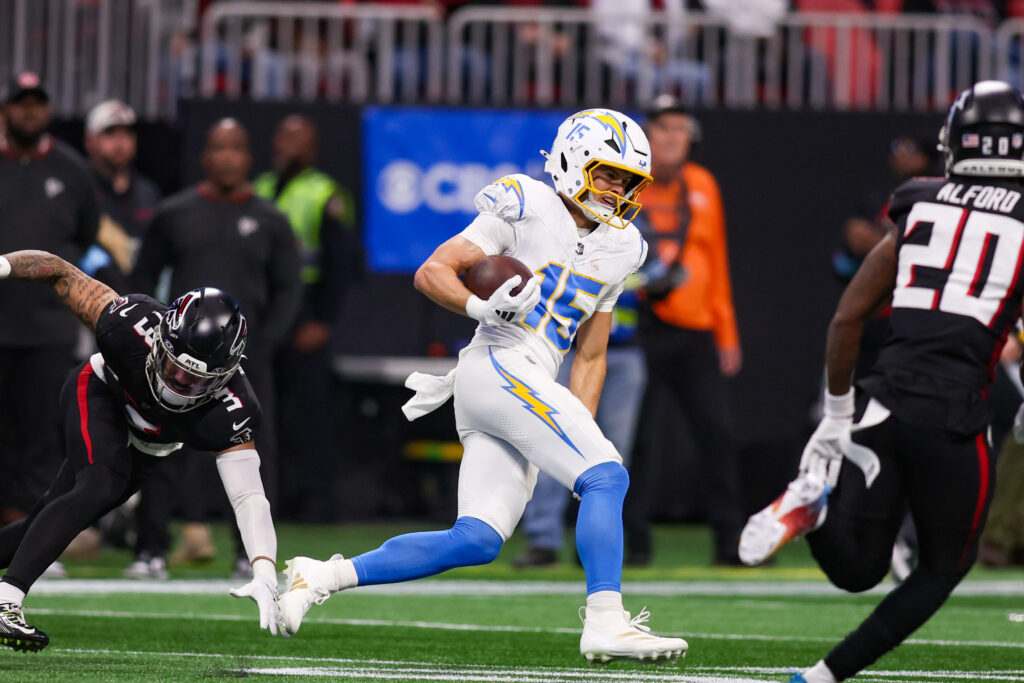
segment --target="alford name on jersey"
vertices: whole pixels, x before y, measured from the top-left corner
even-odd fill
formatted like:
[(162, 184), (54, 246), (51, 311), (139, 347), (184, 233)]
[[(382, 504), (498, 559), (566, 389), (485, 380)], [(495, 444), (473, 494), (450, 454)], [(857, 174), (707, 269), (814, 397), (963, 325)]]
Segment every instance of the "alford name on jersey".
[(993, 185), (979, 185), (975, 184), (967, 185), (961, 183), (949, 182), (942, 187), (936, 196), (936, 200), (965, 206), (971, 203), (973, 208), (979, 210), (998, 211), (1004, 213), (1011, 213), (1021, 197), (1020, 192)]

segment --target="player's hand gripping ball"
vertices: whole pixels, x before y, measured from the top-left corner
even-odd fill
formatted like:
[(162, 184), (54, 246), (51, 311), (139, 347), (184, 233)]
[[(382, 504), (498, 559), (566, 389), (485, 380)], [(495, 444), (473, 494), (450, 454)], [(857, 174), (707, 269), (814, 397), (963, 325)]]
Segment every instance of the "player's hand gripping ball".
[(495, 325), (518, 323), (535, 308), (540, 299), (539, 279), (523, 263), (512, 257), (501, 254), (482, 258), (466, 272), (465, 285), (473, 294), (466, 303), (466, 314), (484, 324)]

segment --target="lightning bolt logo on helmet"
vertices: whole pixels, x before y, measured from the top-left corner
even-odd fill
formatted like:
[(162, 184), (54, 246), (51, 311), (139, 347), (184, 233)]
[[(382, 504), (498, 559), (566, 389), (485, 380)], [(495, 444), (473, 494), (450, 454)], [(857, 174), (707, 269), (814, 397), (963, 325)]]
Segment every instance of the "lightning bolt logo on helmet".
[[(550, 151), (542, 153), (547, 160), (544, 168), (551, 176), (556, 190), (574, 203), (595, 221), (600, 221), (616, 228), (624, 228), (635, 217), (642, 205), (637, 200), (641, 192), (653, 180), (648, 171), (650, 159), (650, 147), (646, 135), (637, 123), (622, 113), (606, 109), (587, 109), (569, 116), (560, 126)], [(628, 174), (622, 195), (594, 188), (593, 173), (600, 166), (624, 171)], [(614, 204), (600, 200), (609, 197), (614, 198)]]

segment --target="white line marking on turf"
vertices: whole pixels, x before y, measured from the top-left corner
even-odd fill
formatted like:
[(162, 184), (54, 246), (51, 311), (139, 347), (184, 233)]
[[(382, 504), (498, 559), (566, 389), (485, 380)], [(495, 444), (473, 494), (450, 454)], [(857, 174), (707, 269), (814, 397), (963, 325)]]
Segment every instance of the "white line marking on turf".
[[(880, 670), (868, 669), (861, 672), (857, 677), (857, 681), (887, 681), (895, 683), (908, 683), (904, 679), (908, 678), (912, 679), (912, 683), (917, 683), (927, 679), (942, 681), (955, 680), (965, 680), (1024, 681), (1024, 670), (947, 671), (905, 670)], [(755, 675), (770, 675), (784, 673), (788, 670), (766, 667), (696, 667), (693, 671), (706, 672), (737, 673)]]
[[(426, 629), (480, 632), (540, 633), (550, 633), (579, 635), (580, 628), (468, 624), (440, 622), (333, 618), (327, 617), (305, 618), (304, 623), (316, 623), (336, 625), (419, 628)], [(85, 617), (202, 620), (233, 621), (245, 622), (254, 621), (252, 617), (241, 615), (209, 614), (205, 613), (164, 613), (40, 608), (29, 610), (32, 615), (79, 616)], [(665, 635), (697, 639), (701, 638), (724, 640), (822, 642), (836, 642), (838, 637), (756, 634), (734, 634), (679, 632), (666, 632)], [(1024, 649), (1024, 643), (999, 641), (970, 641), (915, 639), (906, 639), (905, 644), (950, 647), (986, 647)]]
[[(166, 657), (220, 659), (229, 660), (235, 665), (241, 660), (334, 665), (330, 668), (314, 667), (281, 667), (277, 675), (285, 675), (291, 672), (309, 671), (293, 675), (326, 676), (383, 680), (406, 679), (412, 678), (430, 680), (533, 681), (548, 683), (597, 680), (618, 682), (639, 680), (669, 683), (765, 683), (763, 679), (753, 679), (739, 671), (743, 677), (702, 677), (680, 672), (665, 671), (664, 667), (678, 666), (682, 663), (650, 663), (653, 668), (640, 671), (607, 670), (597, 667), (498, 667), (482, 665), (453, 665), (436, 662), (420, 662), (286, 656), (211, 653), (69, 648), (51, 648), (51, 651), (70, 654), (101, 654)], [(265, 671), (247, 667), (238, 671), (245, 674)]]
[[(848, 594), (823, 581), (653, 581), (623, 583), (623, 593), (629, 594), (664, 596), (705, 595), (710, 596), (828, 596)], [(482, 596), (503, 595), (585, 595), (584, 582), (566, 581), (498, 581), (453, 579), (449, 580), (422, 580), (399, 584), (358, 587), (353, 590), (372, 594), (445, 596), (458, 595)], [(33, 593), (42, 595), (142, 593), (157, 594), (220, 594), (238, 586), (238, 581), (220, 580), (189, 580), (179, 579), (167, 581), (102, 579), (56, 579), (37, 582), (33, 587)], [(1000, 580), (996, 581), (970, 581), (959, 584), (954, 594), (966, 596), (1024, 596), (1024, 580)], [(892, 585), (885, 583), (863, 594), (883, 595), (891, 591)]]

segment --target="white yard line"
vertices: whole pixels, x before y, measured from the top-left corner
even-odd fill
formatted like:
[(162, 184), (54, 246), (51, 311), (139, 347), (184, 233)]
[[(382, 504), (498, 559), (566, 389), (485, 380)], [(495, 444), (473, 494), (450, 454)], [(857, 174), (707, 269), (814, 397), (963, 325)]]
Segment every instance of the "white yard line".
[[(849, 594), (823, 581), (679, 581), (625, 582), (622, 591), (627, 595), (676, 596), (697, 595), (720, 596), (840, 596)], [(585, 583), (572, 581), (420, 580), (406, 583), (353, 588), (357, 593), (388, 595), (459, 595), (482, 596), (570, 595), (581, 596), (585, 594)], [(107, 579), (56, 579), (37, 582), (32, 589), (32, 594), (41, 595), (145, 593), (152, 594), (222, 594), (237, 586), (238, 581), (220, 580), (187, 580), (181, 579), (165, 581)], [(974, 596), (1024, 596), (1024, 580), (1001, 580), (997, 581), (968, 581), (959, 585), (953, 595)], [(885, 595), (894, 587), (887, 582), (865, 594)]]
[[(599, 666), (579, 667), (518, 667), (475, 665), (448, 665), (435, 662), (288, 656), (102, 649), (50, 648), (51, 652), (70, 654), (219, 659), (236, 666), (240, 660), (246, 662), (245, 667), (237, 670), (239, 675), (259, 674), (285, 676), (388, 681), (393, 680), (464, 681), (542, 683), (578, 683), (582, 681), (650, 681), (660, 683), (762, 683), (767, 680), (761, 676), (778, 677), (787, 673), (788, 669), (779, 667), (687, 667), (685, 660), (674, 663), (663, 663), (644, 670), (610, 670)], [(864, 671), (858, 679), (870, 683), (945, 683), (949, 681), (1024, 681), (1024, 669), (1001, 671), (995, 670), (973, 671), (872, 670)]]
[[(306, 624), (314, 623), (371, 627), (398, 627), (477, 632), (548, 633), (578, 635), (581, 628), (514, 626), (421, 621), (352, 619), (323, 617), (311, 617), (304, 620)], [(96, 618), (135, 618), (165, 620), (206, 620), (247, 622), (254, 621), (253, 617), (241, 615), (194, 613), (166, 613), (45, 608), (37, 609), (29, 608), (29, 616), (40, 615), (74, 616)], [(839, 639), (835, 637), (780, 635), (700, 633), (688, 632), (665, 632), (670, 636), (680, 636), (693, 640), (699, 638), (744, 641), (765, 641), (834, 642)], [(1024, 649), (1024, 642), (908, 639), (905, 644), (948, 647), (982, 647)]]

